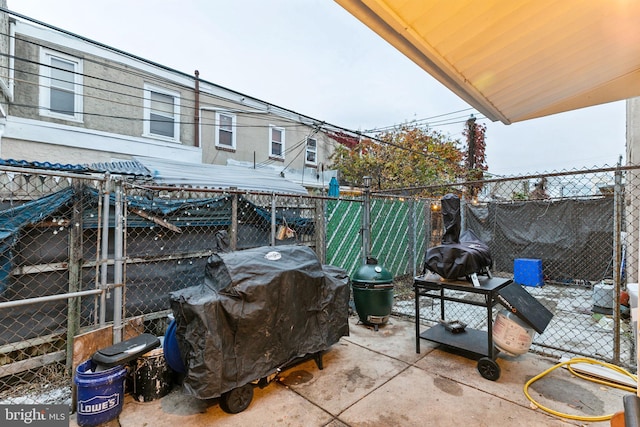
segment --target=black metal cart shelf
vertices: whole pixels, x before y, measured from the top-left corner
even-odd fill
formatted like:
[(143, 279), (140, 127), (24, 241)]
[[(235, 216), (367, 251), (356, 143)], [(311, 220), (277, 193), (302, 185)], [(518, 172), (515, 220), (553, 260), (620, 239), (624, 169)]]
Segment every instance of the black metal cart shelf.
[[(443, 280), (437, 275), (429, 273), (414, 278), (416, 333), (416, 352), (420, 354), (420, 339), (424, 339), (454, 348), (460, 349), (481, 356), (478, 362), (478, 371), (484, 378), (495, 381), (500, 377), (500, 367), (495, 361), (498, 351), (493, 345), (492, 326), (493, 321), (492, 310), (493, 306), (498, 302), (498, 292), (512, 283), (512, 279), (498, 278), (478, 278), (479, 286), (474, 286), (471, 282)], [(442, 324), (437, 324), (422, 332), (420, 325), (420, 296), (425, 296), (440, 300), (441, 319), (446, 322), (445, 311), (445, 301), (451, 301), (466, 304), (487, 307), (487, 331), (479, 330), (466, 327), (461, 331), (451, 332)], [(445, 294), (445, 290), (459, 291), (483, 295), (482, 301), (467, 300)]]

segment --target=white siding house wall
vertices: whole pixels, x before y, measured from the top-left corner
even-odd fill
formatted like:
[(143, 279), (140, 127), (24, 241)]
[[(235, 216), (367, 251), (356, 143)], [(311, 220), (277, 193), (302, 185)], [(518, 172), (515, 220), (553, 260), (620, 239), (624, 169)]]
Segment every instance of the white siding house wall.
[[(633, 186), (640, 182), (640, 173), (635, 171), (629, 171), (626, 181), (627, 185), (626, 192), (632, 196), (627, 198), (628, 207), (626, 221), (631, 223), (626, 226), (629, 231), (627, 238), (627, 244), (629, 248), (635, 248), (639, 251), (636, 255), (639, 264), (640, 262), (640, 188)], [(626, 115), (627, 119), (626, 138), (627, 164), (632, 165), (640, 165), (640, 98), (634, 98), (626, 100)], [(640, 271), (640, 265), (628, 263), (627, 268), (627, 276), (629, 282), (638, 282), (640, 279), (637, 272)]]

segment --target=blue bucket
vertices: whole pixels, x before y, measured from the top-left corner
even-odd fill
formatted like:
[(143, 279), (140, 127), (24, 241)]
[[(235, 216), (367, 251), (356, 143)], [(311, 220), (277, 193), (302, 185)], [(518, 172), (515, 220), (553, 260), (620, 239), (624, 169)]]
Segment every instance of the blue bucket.
[(125, 383), (127, 372), (126, 368), (122, 366), (116, 366), (103, 371), (95, 372), (96, 366), (92, 360), (88, 360), (77, 367), (74, 381), (77, 386), (77, 422), (79, 426), (95, 426), (114, 419), (121, 413), (123, 406)]
[(163, 349), (166, 362), (173, 371), (182, 374), (186, 373), (186, 368), (182, 359), (180, 352), (176, 335), (176, 321), (174, 318), (170, 323), (165, 333), (163, 345)]

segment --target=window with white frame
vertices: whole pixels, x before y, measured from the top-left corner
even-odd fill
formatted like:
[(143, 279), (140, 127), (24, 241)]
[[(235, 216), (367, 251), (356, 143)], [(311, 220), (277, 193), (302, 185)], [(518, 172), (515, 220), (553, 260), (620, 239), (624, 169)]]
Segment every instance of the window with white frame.
[(216, 112), (216, 120), (215, 143), (216, 147), (231, 149), (236, 149), (236, 134), (235, 130), (236, 126), (236, 115), (226, 112)]
[(180, 122), (179, 118), (180, 110), (180, 97), (179, 93), (147, 84), (145, 84), (144, 91), (144, 135), (174, 141), (179, 141)]
[(76, 121), (82, 121), (83, 105), (83, 65), (81, 59), (46, 49), (42, 48), (40, 54), (39, 110), (41, 115)]
[(317, 140), (314, 138), (308, 137), (306, 141), (306, 153), (305, 160), (306, 164), (313, 165), (317, 165)]
[(285, 129), (283, 128), (270, 125), (270, 147), (269, 156), (277, 158), (284, 159), (285, 153)]

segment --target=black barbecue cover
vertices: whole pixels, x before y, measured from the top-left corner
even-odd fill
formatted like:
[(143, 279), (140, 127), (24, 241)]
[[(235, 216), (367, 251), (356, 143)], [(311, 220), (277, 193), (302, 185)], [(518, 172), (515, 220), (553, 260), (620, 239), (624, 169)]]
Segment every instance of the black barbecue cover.
[(443, 217), (444, 233), (442, 237), (442, 244), (448, 244), (459, 243), (460, 232), (461, 228), (461, 221), (460, 200), (458, 196), (454, 194), (447, 194), (441, 199), (442, 217)]
[(325, 350), (349, 333), (348, 323), (349, 277), (345, 270), (332, 266), (322, 265), (313, 251), (308, 246), (288, 246), (266, 247), (233, 252), (213, 254), (208, 260), (202, 284), (170, 293), (171, 305), (176, 321), (176, 336), (181, 355), (187, 370), (183, 383), (186, 392), (202, 399), (219, 397), (222, 393), (272, 374), (277, 369), (307, 355)]
[(461, 222), (460, 201), (458, 196), (454, 194), (446, 194), (441, 200), (444, 229), (441, 245), (428, 249), (425, 255), (424, 268), (437, 274), (444, 278), (453, 280), (465, 277), (474, 273), (479, 273), (492, 266), (492, 260), (488, 245), (481, 241), (470, 229), (460, 234)]
[(460, 235), (459, 243), (441, 245), (430, 248), (426, 251), (424, 265), (426, 270), (432, 271), (444, 278), (453, 280), (465, 277), (474, 273), (479, 273), (492, 266), (492, 260), (489, 248), (486, 244), (479, 240), (471, 230), (467, 230)]

